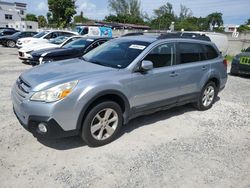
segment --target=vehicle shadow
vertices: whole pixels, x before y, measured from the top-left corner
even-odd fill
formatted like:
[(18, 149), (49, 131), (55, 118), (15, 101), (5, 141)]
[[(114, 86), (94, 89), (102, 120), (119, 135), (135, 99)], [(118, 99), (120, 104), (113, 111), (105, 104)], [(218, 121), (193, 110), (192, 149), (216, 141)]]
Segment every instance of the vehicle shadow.
[[(117, 139), (118, 139), (123, 136), (123, 135), (143, 126), (147, 126), (159, 121), (166, 120), (172, 117), (181, 115), (187, 113), (187, 112), (196, 111), (197, 109), (190, 104), (186, 105), (172, 108), (167, 110), (161, 111), (156, 112), (152, 114), (141, 116), (130, 121), (129, 123), (122, 127)], [(63, 138), (57, 139), (49, 139), (41, 138), (37, 139), (39, 142), (45, 146), (58, 150), (67, 150), (85, 146), (87, 146), (85, 142), (79, 137), (81, 136), (74, 136), (72, 137)], [(219, 101), (220, 97), (215, 98), (215, 103)]]

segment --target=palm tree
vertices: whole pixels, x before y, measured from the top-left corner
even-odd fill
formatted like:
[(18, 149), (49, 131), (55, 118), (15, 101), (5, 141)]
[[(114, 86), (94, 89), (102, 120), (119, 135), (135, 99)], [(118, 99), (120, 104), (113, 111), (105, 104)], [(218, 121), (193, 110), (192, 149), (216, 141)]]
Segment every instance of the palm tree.
[(219, 27), (223, 25), (223, 20), (222, 15), (224, 14), (217, 12), (213, 13), (212, 13), (207, 16), (209, 26), (210, 25), (212, 25), (213, 28), (211, 29), (214, 30), (215, 26)]

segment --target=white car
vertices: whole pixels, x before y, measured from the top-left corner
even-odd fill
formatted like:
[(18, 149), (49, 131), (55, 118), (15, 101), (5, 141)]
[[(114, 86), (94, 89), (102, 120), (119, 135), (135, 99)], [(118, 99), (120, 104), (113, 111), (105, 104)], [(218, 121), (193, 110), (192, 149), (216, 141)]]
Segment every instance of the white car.
[(28, 63), (31, 58), (32, 58), (31, 53), (32, 52), (36, 50), (46, 49), (59, 47), (63, 46), (68, 43), (74, 40), (81, 38), (83, 38), (83, 36), (77, 35), (70, 37), (61, 36), (54, 39), (48, 42), (36, 43), (31, 44), (22, 48), (18, 50), (18, 56), (20, 60), (24, 60), (22, 61)]
[(48, 41), (57, 37), (62, 36), (70, 37), (74, 35), (79, 35), (77, 32), (65, 31), (56, 30), (58, 31), (52, 31), (46, 30), (48, 31), (44, 31), (40, 32), (32, 37), (28, 37), (20, 39), (17, 40), (16, 46), (19, 48), (21, 48), (28, 45), (34, 44), (38, 44), (42, 42), (50, 42)]

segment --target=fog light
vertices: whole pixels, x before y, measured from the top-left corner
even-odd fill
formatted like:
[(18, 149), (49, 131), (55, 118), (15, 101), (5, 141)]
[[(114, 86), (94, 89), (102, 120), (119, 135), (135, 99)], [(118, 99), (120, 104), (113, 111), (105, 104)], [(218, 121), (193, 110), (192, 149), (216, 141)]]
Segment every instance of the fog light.
[(47, 132), (47, 129), (46, 124), (42, 123), (39, 123), (38, 128), (40, 132), (45, 133)]

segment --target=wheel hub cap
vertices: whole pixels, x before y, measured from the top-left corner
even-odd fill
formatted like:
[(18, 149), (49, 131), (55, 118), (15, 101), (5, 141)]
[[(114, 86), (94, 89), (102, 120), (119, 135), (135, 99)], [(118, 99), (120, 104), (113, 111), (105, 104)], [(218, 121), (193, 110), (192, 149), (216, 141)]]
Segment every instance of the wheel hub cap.
[(206, 88), (203, 94), (202, 100), (202, 104), (206, 107), (210, 105), (213, 101), (215, 93), (214, 87), (210, 86)]
[(95, 139), (100, 140), (104, 140), (112, 136), (116, 129), (118, 125), (118, 115), (115, 110), (114, 110), (110, 108), (106, 108), (98, 112), (93, 119), (91, 123), (91, 134)]

